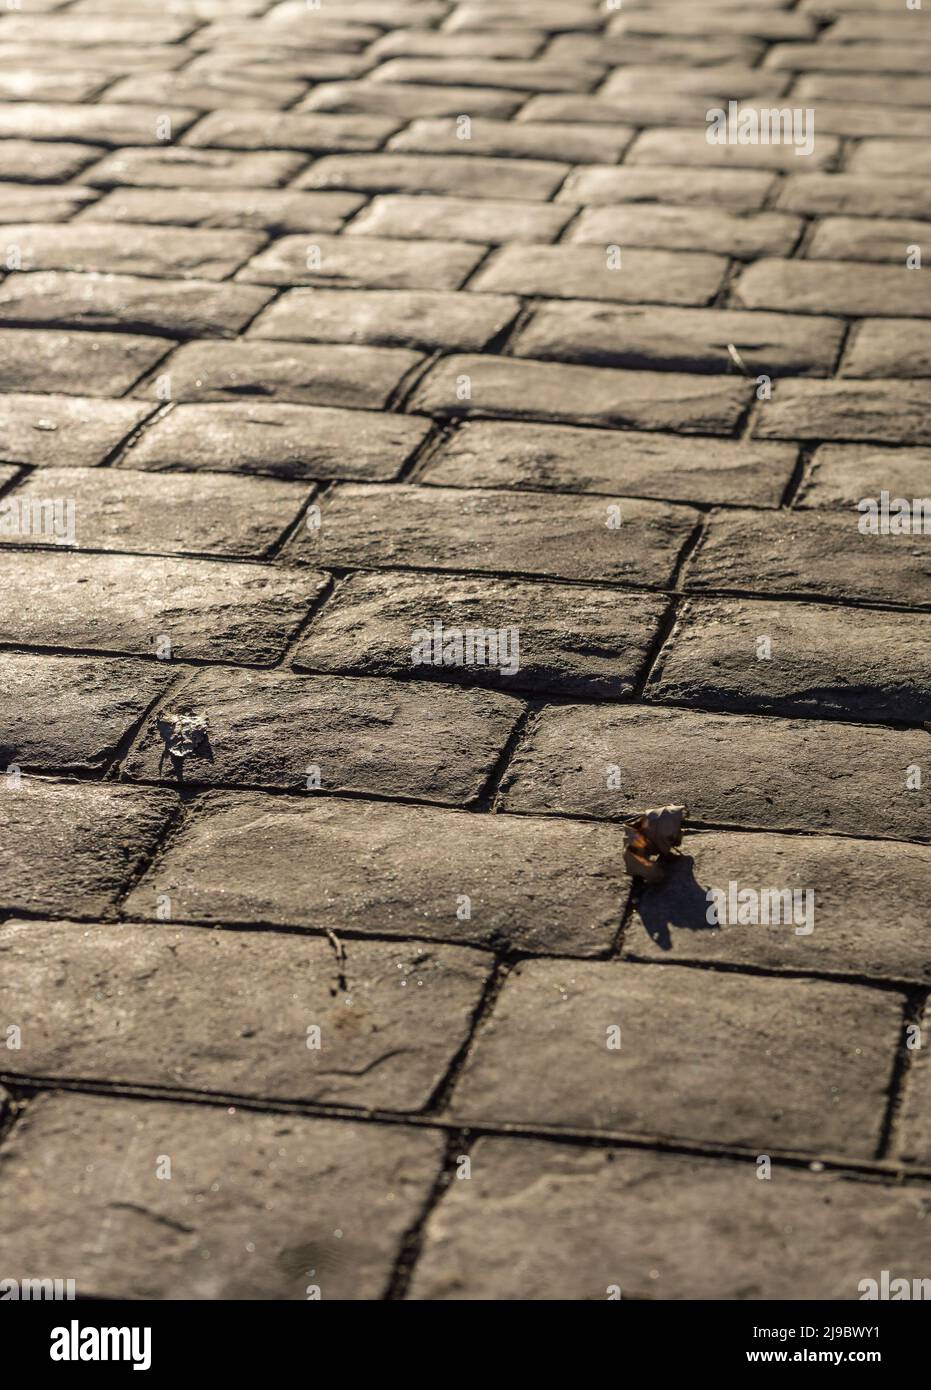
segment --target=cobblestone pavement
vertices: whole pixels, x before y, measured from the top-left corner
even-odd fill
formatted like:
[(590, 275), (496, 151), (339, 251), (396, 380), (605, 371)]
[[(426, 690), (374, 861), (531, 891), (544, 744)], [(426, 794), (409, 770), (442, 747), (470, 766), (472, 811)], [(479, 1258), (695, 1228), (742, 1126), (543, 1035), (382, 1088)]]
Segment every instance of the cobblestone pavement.
[[(26, 0), (0, 14), (1, 245), (0, 840), (0, 1277), (74, 1278), (80, 1294), (158, 1298), (857, 1299), (862, 1279), (931, 1274), (931, 1072), (920, 1029), (931, 978), (931, 517), (897, 503), (931, 494), (931, 270), (919, 266), (931, 230), (931, 18), (902, 0), (623, 0), (282, 0)], [(685, 853), (661, 884), (630, 891), (621, 822), (646, 807), (688, 805)], [(799, 114), (790, 143), (711, 143), (706, 113), (719, 105), (734, 125), (775, 105)]]

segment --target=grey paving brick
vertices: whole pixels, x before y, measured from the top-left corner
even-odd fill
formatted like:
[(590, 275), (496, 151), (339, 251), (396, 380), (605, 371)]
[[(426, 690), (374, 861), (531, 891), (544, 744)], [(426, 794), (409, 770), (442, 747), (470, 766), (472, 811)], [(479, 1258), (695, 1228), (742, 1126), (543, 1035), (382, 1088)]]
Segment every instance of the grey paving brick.
[(572, 171), (560, 189), (556, 200), (580, 204), (658, 203), (692, 207), (709, 203), (739, 212), (760, 209), (773, 184), (773, 173), (750, 169), (735, 170), (690, 168), (666, 166), (658, 167), (624, 165), (620, 168), (581, 168)]
[[(378, 1299), (387, 1286), (405, 1234), (429, 1195), (442, 1162), (443, 1138), (433, 1131), (192, 1106), (63, 1094), (40, 1097), (24, 1116), (5, 1148), (17, 1196), (0, 1198), (0, 1228), (12, 1269), (68, 1269), (82, 1293), (147, 1298)], [(172, 1181), (158, 1181), (154, 1175), (160, 1154), (171, 1160)]]
[[(254, 404), (232, 402), (217, 404), (180, 404), (154, 422), (129, 449), (119, 466), (160, 471), (240, 472), (294, 478), (393, 479), (430, 430), (428, 419), (393, 414), (285, 404)], [(0, 396), (0, 422), (4, 398)]]
[(569, 208), (541, 202), (523, 203), (511, 200), (474, 199), (400, 195), (376, 196), (369, 206), (347, 228), (347, 235), (466, 241), (494, 244), (505, 242), (545, 242), (555, 240), (573, 214)]
[(517, 0), (509, 0), (501, 4), (485, 3), (485, 0), (472, 0), (457, 7), (450, 24), (451, 31), (465, 30), (508, 29), (525, 25), (532, 21), (533, 26), (548, 32), (570, 31), (574, 33), (600, 29), (602, 19), (585, 3), (557, 3), (553, 0), (542, 0), (529, 15), (525, 6)]
[(120, 228), (101, 223), (85, 223), (68, 225), (15, 224), (5, 227), (4, 234), (8, 245), (15, 246), (19, 254), (17, 268), (30, 271), (49, 270), (131, 273), (153, 276), (190, 277), (224, 280), (262, 246), (265, 238), (248, 232), (186, 229), (180, 234), (171, 229), (135, 226), (130, 237)]
[(39, 221), (43, 222), (66, 221), (94, 200), (97, 195), (95, 190), (74, 185), (52, 186), (37, 184), (24, 184), (20, 185), (5, 183), (3, 189), (3, 205), (0, 209), (0, 224), (19, 223), (26, 221)]
[(747, 65), (757, 60), (764, 50), (763, 42), (742, 36), (632, 36), (616, 32), (599, 34), (571, 33), (559, 34), (550, 43), (542, 56), (546, 61), (597, 63), (621, 66), (626, 64), (709, 67), (725, 64)]
[(89, 219), (90, 211), (96, 212), (97, 220), (117, 223), (164, 224), (182, 227), (245, 229), (280, 234), (308, 231), (337, 232), (346, 218), (362, 206), (364, 199), (359, 195), (334, 192), (303, 192), (287, 189), (249, 187), (242, 189), (212, 188), (208, 191), (134, 188), (117, 188), (102, 198), (95, 207), (77, 219), (78, 224)]
[(856, 508), (858, 501), (877, 496), (884, 489), (893, 497), (921, 498), (928, 491), (931, 462), (931, 449), (886, 448), (868, 445), (828, 445), (820, 447), (815, 451), (795, 498), (794, 506), (803, 508), (846, 509)]
[(96, 18), (83, 15), (67, 15), (7, 14), (0, 25), (0, 40), (49, 44), (61, 43), (83, 45), (118, 43), (171, 44), (183, 39), (195, 28), (194, 21), (186, 17), (118, 16), (110, 14)]
[[(331, 598), (295, 654), (295, 665), (304, 669), (460, 681), (500, 688), (620, 698), (630, 695), (657, 636), (667, 603), (657, 595), (642, 594), (629, 607), (618, 606), (616, 596), (605, 590), (503, 580), (373, 573), (350, 575)], [(500, 669), (512, 665), (507, 655), (487, 665), (443, 664), (443, 639), (438, 640), (437, 664), (413, 664), (412, 649), (418, 632), (433, 632), (433, 622), (440, 622), (444, 631), (517, 629), (516, 670)]]
[(931, 376), (931, 324), (901, 319), (876, 319), (864, 321), (854, 327), (848, 339), (841, 370), (843, 376), (872, 378), (885, 377), (915, 378)]
[[(298, 107), (297, 111), (323, 111), (341, 113), (364, 113), (408, 120), (421, 117), (455, 116), (464, 113), (496, 118), (509, 118), (522, 105), (522, 94), (491, 88), (435, 86), (407, 83), (394, 85), (360, 80), (353, 82), (330, 82), (313, 88)], [(440, 40), (448, 36), (431, 34), (427, 31), (415, 31), (425, 38)], [(374, 57), (380, 41), (371, 50)]]
[[(931, 106), (924, 77), (897, 76), (893, 82), (882, 76), (870, 77), (863, 74), (848, 75), (843, 73), (815, 72), (802, 74), (793, 83), (793, 94), (801, 98), (823, 102), (862, 102), (879, 106), (884, 103), (909, 107)], [(912, 113), (903, 113), (903, 118), (907, 123)]]
[(546, 708), (516, 750), (501, 788), (507, 809), (624, 819), (651, 805), (686, 804), (693, 820), (724, 825), (861, 835), (879, 838), (928, 839), (929, 791), (908, 789), (909, 771), (927, 761), (930, 735), (921, 730), (898, 731), (850, 724), (839, 740), (835, 726), (809, 719), (795, 720), (650, 707), (601, 707), (575, 705)]
[(834, 167), (839, 155), (840, 143), (836, 136), (820, 134), (815, 126), (814, 147), (810, 154), (799, 156), (793, 144), (712, 144), (707, 140), (707, 130), (655, 129), (641, 132), (626, 155), (626, 161), (631, 164), (686, 165), (710, 165), (727, 169), (755, 168), (796, 173), (804, 160), (804, 168), (819, 169)]
[(816, 33), (814, 21), (806, 15), (766, 7), (745, 12), (735, 7), (720, 9), (712, 6), (700, 13), (687, 4), (675, 3), (633, 9), (613, 17), (608, 28), (610, 33), (653, 36), (673, 35), (680, 36), (691, 34), (701, 37), (717, 33), (728, 36), (744, 35), (769, 41), (815, 39)]
[[(912, 140), (877, 138), (862, 140), (851, 153), (848, 166), (851, 173), (856, 174), (926, 178), (931, 171), (931, 156), (926, 148)], [(925, 51), (925, 57), (931, 57), (931, 44)]]
[(248, 50), (251, 44), (263, 39), (267, 44), (291, 50), (318, 50), (340, 52), (359, 52), (370, 41), (378, 37), (378, 30), (373, 27), (340, 22), (324, 13), (305, 13), (301, 17), (304, 23), (264, 23), (259, 26), (247, 20), (224, 17), (198, 30), (189, 40), (189, 48), (211, 50), (226, 47), (236, 47)]
[(662, 372), (637, 372), (490, 357), (462, 355), (444, 358), (420, 381), (410, 400), (413, 408), (444, 416), (492, 416), (562, 420), (645, 429), (669, 429), (689, 433), (732, 433), (751, 396), (750, 384), (743, 379)]
[(623, 204), (584, 209), (571, 228), (568, 239), (572, 242), (608, 245), (655, 247), (673, 250), (702, 251), (748, 259), (763, 255), (790, 256), (801, 230), (801, 221), (779, 213), (738, 214), (712, 207), (697, 209), (671, 205)]
[(555, 578), (635, 583), (658, 586), (668, 583), (680, 552), (698, 516), (691, 508), (634, 500), (623, 502), (620, 526), (611, 527), (608, 506), (599, 499), (566, 494), (427, 488), (398, 484), (384, 485), (346, 484), (329, 493), (322, 506), (320, 527), (294, 538), (290, 553), (315, 563), (380, 568), (404, 567), (500, 573), (533, 573)]
[(717, 64), (676, 64), (668, 61), (664, 63), (627, 63), (611, 71), (599, 90), (599, 95), (614, 98), (636, 93), (646, 94), (665, 93), (693, 94), (708, 98), (729, 99), (767, 95), (779, 95), (787, 90), (791, 79), (787, 75), (763, 71), (746, 63), (724, 62)]
[(332, 51), (320, 48), (297, 48), (271, 42), (259, 44), (254, 40), (249, 44), (226, 43), (202, 52), (185, 68), (185, 76), (192, 79), (228, 71), (232, 66), (244, 78), (249, 78), (261, 84), (267, 81), (298, 80), (304, 83), (354, 79), (368, 72), (375, 61), (363, 52)]
[(238, 278), (253, 282), (276, 285), (303, 285), (357, 289), (458, 289), (483, 257), (483, 249), (463, 242), (419, 240), (415, 242), (389, 238), (302, 235), (282, 237), (252, 259)]
[(931, 45), (911, 42), (907, 44), (887, 43), (863, 40), (842, 43), (778, 44), (768, 50), (763, 66), (804, 72), (808, 71), (882, 73), (892, 74), (925, 72), (931, 51)]
[(440, 30), (404, 28), (384, 33), (368, 48), (371, 54), (381, 59), (392, 57), (507, 58), (531, 58), (545, 45), (545, 34), (543, 30), (515, 26), (506, 30), (487, 29), (483, 31), (451, 32), (445, 29)]
[(230, 189), (247, 190), (274, 188), (289, 181), (305, 164), (306, 157), (294, 152), (265, 150), (255, 153), (224, 150), (209, 150), (178, 146), (155, 149), (137, 148), (122, 149), (106, 156), (88, 172), (86, 182), (106, 188), (128, 186), (167, 188), (193, 188), (195, 198), (198, 190)]
[(0, 176), (5, 180), (16, 180), (39, 183), (73, 178), (95, 162), (101, 152), (92, 145), (71, 142), (47, 143), (37, 140), (4, 138), (0, 150)]
[[(304, 800), (209, 792), (200, 811), (173, 837), (166, 853), (132, 893), (127, 908), (136, 917), (155, 919), (167, 893), (174, 920), (307, 927), (320, 930), (511, 948), (530, 953), (589, 956), (607, 951), (616, 935), (628, 889), (615, 828), (555, 822), (527, 817), (474, 815), (455, 810), (320, 796)], [(294, 863), (313, 864), (313, 873), (295, 876)], [(351, 954), (354, 945), (341, 936)]]
[(532, 160), (510, 160), (409, 155), (388, 152), (372, 155), (340, 155), (319, 159), (295, 181), (294, 187), (312, 189), (344, 189), (373, 193), (426, 193), (467, 198), (473, 197), (523, 200), (546, 200), (565, 179), (569, 167), (552, 161)]
[(0, 763), (5, 771), (12, 763), (35, 771), (99, 770), (116, 755), (118, 743), (143, 716), (148, 706), (167, 685), (173, 674), (166, 665), (118, 660), (62, 657), (4, 652), (0, 656), (5, 703), (0, 718)]
[[(23, 1040), (10, 1069), (15, 1075), (55, 1080), (109, 1081), (189, 1092), (311, 1101), (398, 1111), (422, 1109), (463, 1042), (491, 965), (489, 956), (457, 948), (354, 941), (343, 947), (345, 961), (338, 962), (329, 941), (276, 933), (207, 932), (197, 929), (115, 924), (82, 928), (76, 923), (27, 921), (0, 926), (0, 956), (5, 964), (0, 1004), (4, 1017), (17, 1017)], [(67, 1001), (57, 999), (63, 969), (70, 980)], [(319, 1048), (311, 1048), (307, 1029), (319, 1028)], [(237, 997), (243, 978), (249, 978), (248, 998)]]
[(0, 457), (14, 463), (58, 467), (87, 466), (102, 463), (118, 445), (150, 412), (152, 407), (145, 403), (129, 400), (113, 400), (24, 393), (0, 394)]
[[(74, 511), (74, 542), (77, 548), (159, 554), (182, 553), (261, 557), (298, 517), (309, 494), (305, 484), (274, 479), (222, 475), (207, 472), (175, 474), (75, 467), (46, 467), (31, 474), (5, 497), (14, 514), (29, 515), (33, 530), (24, 541), (30, 545), (56, 546), (62, 543), (56, 535), (36, 534), (34, 518), (46, 499), (65, 498)], [(23, 534), (0, 534), (0, 544), (24, 544)]]
[(771, 400), (763, 402), (755, 430), (761, 438), (840, 439), (912, 444), (931, 444), (931, 420), (927, 411), (931, 398), (931, 388), (925, 381), (810, 381), (787, 379), (775, 383)]
[[(925, 1268), (923, 1214), (928, 1195), (924, 1189), (859, 1181), (846, 1175), (779, 1169), (778, 1181), (757, 1182), (755, 1164), (511, 1139), (481, 1138), (472, 1152), (472, 1181), (453, 1182), (430, 1217), (408, 1297), (415, 1300), (506, 1299), (603, 1301), (619, 1289), (624, 1300), (857, 1299), (863, 1277), (879, 1278), (882, 1268)], [(540, 1221), (540, 1194), (546, 1192), (547, 1221)]]
[(322, 790), (405, 796), (456, 804), (475, 799), (489, 776), (524, 706), (518, 699), (487, 691), (451, 689), (428, 683), (369, 680), (216, 669), (198, 672), (173, 702), (206, 715), (209, 722), (209, 740), (181, 765), (169, 754), (155, 714), (125, 764), (128, 776), (222, 786), (250, 785), (309, 792), (314, 768)]
[(903, 1111), (896, 1140), (896, 1151), (907, 1162), (919, 1162), (925, 1167), (931, 1159), (931, 1129), (928, 1104), (929, 1086), (929, 1070), (926, 1059), (926, 1048), (923, 1040), (927, 1039), (931, 1016), (926, 1005), (920, 1024), (920, 1039), (915, 1047), (916, 1037), (911, 1033), (911, 1046), (908, 1050), (909, 1071), (907, 1076)]
[(779, 190), (774, 206), (787, 211), (813, 215), (838, 214), (879, 217), (931, 217), (931, 190), (927, 181), (920, 178), (878, 177), (845, 173), (833, 174), (803, 173), (786, 177)]
[(130, 76), (108, 88), (106, 95), (109, 102), (144, 102), (157, 105), (173, 102), (195, 110), (233, 112), (239, 110), (254, 114), (257, 108), (274, 111), (291, 106), (303, 96), (307, 89), (306, 83), (298, 81), (259, 79), (251, 72), (234, 68), (196, 74), (164, 72)]
[(919, 723), (931, 712), (931, 614), (907, 614), (758, 600), (701, 599), (687, 602), (677, 615), (676, 627), (646, 690), (647, 698), (707, 708), (887, 722), (896, 720)]
[(889, 262), (905, 265), (915, 245), (927, 244), (931, 222), (905, 221), (859, 217), (843, 218), (823, 218), (817, 223), (805, 254), (812, 259)]
[(0, 63), (13, 65), (21, 69), (40, 66), (50, 70), (72, 72), (85, 70), (93, 73), (164, 70), (172, 70), (182, 66), (190, 51), (182, 45), (158, 44), (145, 45), (110, 42), (59, 46), (35, 40), (0, 38)]
[(647, 301), (678, 305), (703, 305), (709, 303), (721, 285), (727, 264), (721, 256), (620, 247), (620, 265), (612, 258), (609, 247), (564, 245), (528, 247), (510, 244), (497, 249), (471, 282), (470, 289), (528, 295), (640, 303)]
[[(419, 354), (401, 349), (382, 349), (351, 345), (299, 345), (240, 339), (233, 343), (196, 342), (181, 346), (163, 366), (169, 381), (170, 398), (176, 401), (231, 401), (257, 395), (270, 402), (381, 409), (402, 379), (420, 360)], [(140, 388), (149, 398), (164, 399), (160, 384)]]
[(309, 571), (191, 559), (3, 551), (0, 555), (0, 642), (29, 646), (162, 656), (190, 657), (270, 664), (282, 656), (285, 645), (325, 584), (325, 576)]
[(110, 79), (107, 74), (75, 71), (69, 73), (61, 70), (40, 71), (28, 69), (24, 71), (6, 70), (0, 71), (0, 100), (28, 100), (36, 103), (77, 102), (92, 99)]
[(166, 280), (123, 274), (75, 273), (64, 271), (12, 273), (0, 285), (0, 323), (91, 329), (112, 329), (186, 337), (209, 336), (230, 337), (246, 326), (274, 295), (272, 289), (207, 280)]
[(849, 261), (843, 262), (766, 259), (760, 260), (744, 269), (732, 293), (735, 305), (748, 308), (777, 308), (799, 313), (836, 314), (855, 316), (890, 315), (905, 317), (931, 317), (931, 290), (925, 289), (920, 273), (906, 268), (903, 255), (902, 266), (882, 265)]
[[(925, 535), (866, 534), (857, 529), (864, 515), (853, 506), (843, 513), (787, 512), (774, 516), (757, 516), (747, 511), (719, 512), (712, 518), (698, 550), (687, 564), (684, 582), (688, 587), (818, 597), (851, 598), (923, 607), (930, 605), (927, 581), (931, 552)], [(880, 489), (868, 494), (879, 502)]]
[(9, 777), (3, 779), (4, 834), (0, 846), (0, 900), (5, 911), (53, 914), (95, 919), (113, 912), (116, 899), (137, 874), (169, 822), (175, 802), (169, 793), (118, 786), (71, 782), (57, 783), (24, 777), (17, 788)]
[(184, 140), (189, 146), (261, 151), (269, 147), (320, 153), (376, 150), (399, 126), (399, 120), (362, 114), (340, 115), (325, 113), (306, 113), (254, 111), (217, 111), (206, 114)]
[(572, 123), (550, 122), (524, 123), (480, 117), (470, 118), (467, 136), (457, 117), (450, 118), (417, 119), (389, 140), (388, 148), (405, 152), (513, 158), (554, 158), (571, 163), (610, 163), (619, 161), (633, 136), (633, 128), (618, 123), (582, 126)]
[(724, 374), (735, 366), (729, 348), (734, 347), (750, 373), (793, 374), (829, 374), (837, 358), (845, 332), (843, 323), (826, 318), (819, 320), (786, 314), (748, 313), (708, 309), (668, 308), (646, 305), (629, 309), (576, 300), (538, 304), (512, 344), (512, 352), (521, 357), (585, 362), (598, 365)]
[(442, 85), (491, 87), (521, 91), (591, 91), (604, 73), (604, 68), (593, 63), (578, 63), (486, 58), (431, 57), (427, 58), (394, 58), (386, 61), (371, 73), (372, 80), (393, 83), (432, 83)]
[[(354, 343), (365, 345), (433, 350), (480, 351), (516, 317), (521, 303), (513, 296), (410, 290), (333, 290), (309, 288), (288, 291), (256, 319), (249, 331), (249, 337), (283, 340)], [(0, 286), (0, 315), (2, 311), (2, 290)]]
[[(759, 978), (647, 964), (531, 961), (519, 964), (510, 976), (490, 1018), (483, 1025), (451, 1099), (451, 1112), (458, 1120), (542, 1124), (618, 1133), (630, 1132), (781, 1150), (822, 1151), (872, 1158), (879, 1141), (890, 1069), (900, 1030), (902, 998), (889, 992), (815, 980)], [(621, 1047), (608, 1047), (611, 1026), (620, 1027)]]
[(791, 445), (718, 439), (710, 440), (667, 434), (600, 430), (500, 421), (465, 422), (430, 458), (419, 477), (422, 482), (441, 485), (546, 489), (649, 497), (702, 503), (719, 502), (771, 507), (778, 505), (792, 474), (797, 450)]
[(72, 333), (53, 329), (0, 328), (0, 392), (57, 392), (79, 396), (107, 396), (128, 391), (139, 378), (163, 357), (169, 345), (163, 339), (120, 333)]
[(193, 122), (197, 114), (193, 109), (175, 106), (165, 107), (99, 102), (86, 104), (13, 102), (0, 104), (0, 138), (18, 140), (82, 141), (103, 146), (146, 145), (156, 146), (176, 137)]
[[(689, 835), (685, 854), (672, 864), (662, 884), (646, 886), (637, 899), (623, 938), (627, 958), (695, 962), (772, 970), (927, 983), (931, 968), (925, 943), (928, 895), (931, 888), (931, 847), (830, 836), (806, 836), (753, 833), (706, 832)], [(760, 895), (767, 889), (798, 894), (788, 912), (782, 902), (762, 920)], [(708, 923), (709, 891), (714, 887), (729, 901), (723, 921)], [(744, 897), (746, 922), (734, 919), (729, 902), (733, 895), (752, 889), (758, 898)], [(895, 911), (877, 910), (893, 881), (898, 885)]]

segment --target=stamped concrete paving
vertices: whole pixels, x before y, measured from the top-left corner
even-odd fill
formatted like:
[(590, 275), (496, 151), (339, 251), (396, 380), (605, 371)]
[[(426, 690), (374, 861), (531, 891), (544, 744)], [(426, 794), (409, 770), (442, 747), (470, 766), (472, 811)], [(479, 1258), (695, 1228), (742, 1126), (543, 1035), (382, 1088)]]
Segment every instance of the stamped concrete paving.
[[(75, 1278), (80, 1294), (138, 1298), (515, 1299), (857, 1298), (863, 1277), (926, 1275), (931, 1254), (931, 1071), (926, 1063), (931, 953), (931, 298), (916, 259), (929, 229), (930, 14), (881, 0), (596, 4), (596, 0), (178, 1), (161, 17), (139, 0), (46, 0), (0, 16), (0, 808), (0, 1275)], [(684, 854), (661, 885), (633, 890), (623, 868), (623, 818), (671, 800), (690, 807)], [(730, 101), (813, 111), (815, 146), (708, 144), (706, 110)]]

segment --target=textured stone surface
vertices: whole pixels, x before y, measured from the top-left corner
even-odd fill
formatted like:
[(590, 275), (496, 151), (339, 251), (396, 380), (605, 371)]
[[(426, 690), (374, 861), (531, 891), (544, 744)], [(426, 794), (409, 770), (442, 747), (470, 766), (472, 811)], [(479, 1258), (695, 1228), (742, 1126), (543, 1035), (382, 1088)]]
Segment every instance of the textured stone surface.
[[(513, 689), (622, 698), (631, 694), (656, 639), (667, 604), (659, 595), (641, 594), (622, 605), (608, 590), (493, 579), (373, 573), (350, 575), (334, 594), (295, 654), (295, 664), (304, 669), (457, 681)], [(414, 633), (431, 632), (436, 621), (452, 633), (481, 628), (495, 632), (516, 630), (514, 653), (498, 654), (495, 664), (461, 666), (444, 664), (442, 639), (438, 644), (433, 665), (413, 664)]]
[(267, 339), (348, 343), (374, 346), (437, 350), (479, 351), (500, 334), (516, 316), (521, 303), (513, 296), (427, 291), (297, 289), (284, 294), (254, 321), (248, 336)]
[(307, 791), (315, 768), (321, 790), (416, 796), (425, 800), (465, 801), (477, 795), (496, 760), (523, 706), (516, 700), (494, 693), (447, 689), (432, 685), (377, 680), (358, 682), (330, 676), (304, 677), (282, 673), (232, 672), (223, 669), (199, 672), (172, 696), (172, 707), (206, 716), (210, 731), (203, 745), (182, 763), (170, 755), (156, 715), (148, 722), (141, 742), (128, 757), (129, 776), (201, 782), (221, 786), (251, 785)]
[[(260, 935), (119, 924), (82, 927), (74, 922), (10, 922), (0, 929), (0, 958), (4, 965), (0, 1004), (4, 1018), (16, 1015), (23, 1039), (11, 1069), (16, 1075), (58, 1080), (102, 1080), (207, 1093), (297, 1099), (397, 1110), (421, 1109), (443, 1076), (453, 1053), (463, 1041), (490, 965), (487, 955), (445, 947), (352, 942), (339, 962), (329, 941), (271, 932)], [(243, 978), (249, 979), (248, 995), (233, 1005)], [(309, 1046), (309, 1027), (319, 1028), (319, 1047)], [(68, 995), (61, 996), (62, 971), (68, 976)]]
[(122, 786), (60, 783), (24, 778), (18, 783), (6, 768), (3, 789), (4, 833), (0, 846), (0, 902), (4, 911), (54, 914), (67, 917), (95, 918), (111, 912), (117, 896), (129, 886), (167, 826), (176, 802), (172, 794), (159, 791), (155, 794)]
[(602, 500), (571, 495), (455, 489), (424, 489), (403, 485), (345, 484), (329, 494), (322, 507), (320, 528), (303, 532), (292, 541), (292, 554), (316, 564), (387, 568), (394, 566), (501, 573), (525, 573), (578, 580), (596, 579), (659, 586), (668, 582), (679, 554), (698, 517), (690, 508), (626, 499), (620, 511), (620, 525), (611, 525), (613, 515)]
[(604, 248), (563, 246), (537, 246), (531, 255), (521, 246), (501, 247), (472, 280), (471, 289), (527, 295), (640, 303), (651, 300), (661, 304), (700, 305), (709, 303), (720, 286), (727, 263), (719, 257), (690, 253), (622, 248), (620, 266), (611, 264)]
[(693, 820), (727, 825), (929, 840), (929, 792), (926, 784), (913, 790), (907, 787), (910, 771), (926, 763), (931, 742), (925, 730), (897, 731), (850, 724), (839, 737), (832, 725), (812, 720), (794, 720), (645, 707), (602, 708), (566, 705), (543, 710), (516, 750), (501, 788), (506, 809), (622, 819), (647, 806), (686, 804)]
[(460, 287), (482, 258), (482, 249), (463, 242), (423, 240), (416, 242), (374, 237), (359, 238), (302, 235), (280, 238), (268, 249), (255, 256), (240, 274), (240, 279), (270, 285), (305, 285), (349, 289), (454, 290)]
[(890, 497), (922, 498), (928, 490), (931, 464), (931, 450), (894, 448), (866, 445), (828, 445), (816, 449), (795, 499), (795, 506), (805, 508), (852, 509), (864, 498), (877, 497), (882, 490), (889, 491)]
[[(78, 335), (53, 329), (0, 329), (0, 393), (62, 393), (78, 396), (104, 396), (129, 390), (137, 380), (163, 357), (169, 345), (163, 339), (126, 334), (95, 333)], [(98, 424), (107, 417), (103, 412), (94, 418)]]
[(767, 259), (759, 261), (743, 270), (733, 292), (734, 304), (744, 308), (786, 309), (800, 313), (833, 314), (858, 316), (891, 314), (906, 317), (925, 317), (931, 315), (931, 293), (920, 276), (906, 268), (904, 263), (898, 266), (832, 261), (794, 261)]
[(678, 610), (677, 625), (646, 690), (648, 698), (710, 708), (885, 722), (896, 720), (919, 723), (928, 713), (931, 684), (931, 614), (909, 614), (759, 600), (691, 600)]
[(202, 809), (173, 840), (168, 851), (131, 895), (126, 908), (136, 918), (155, 918), (167, 893), (175, 920), (302, 926), (380, 936), (437, 940), (547, 954), (591, 955), (605, 952), (616, 935), (628, 889), (616, 828), (555, 822), (527, 817), (469, 815), (459, 811), (319, 796), (304, 801), (211, 792)]
[[(428, 1196), (442, 1160), (442, 1139), (436, 1132), (97, 1097), (56, 1095), (40, 1098), (22, 1118), (4, 1148), (11, 1182), (0, 1199), (0, 1229), (9, 1267), (20, 1270), (67, 1268), (82, 1295), (167, 1299), (377, 1299), (387, 1286), (405, 1233)], [(154, 1173), (159, 1154), (171, 1158), (172, 1181), (158, 1181)]]
[(89, 466), (103, 462), (111, 452), (153, 409), (145, 403), (129, 400), (94, 399), (47, 394), (10, 393), (0, 395), (0, 455), (11, 462), (41, 466)]
[[(492, 1017), (483, 1025), (451, 1101), (451, 1111), (460, 1121), (503, 1121), (704, 1140), (747, 1147), (770, 1143), (781, 1150), (805, 1149), (815, 1134), (825, 1150), (871, 1158), (879, 1140), (879, 1117), (900, 1029), (902, 997), (884, 991), (812, 980), (752, 978), (666, 966), (610, 962), (531, 962), (520, 963), (508, 978)], [(620, 1027), (620, 1046), (609, 1047), (610, 1027)]]

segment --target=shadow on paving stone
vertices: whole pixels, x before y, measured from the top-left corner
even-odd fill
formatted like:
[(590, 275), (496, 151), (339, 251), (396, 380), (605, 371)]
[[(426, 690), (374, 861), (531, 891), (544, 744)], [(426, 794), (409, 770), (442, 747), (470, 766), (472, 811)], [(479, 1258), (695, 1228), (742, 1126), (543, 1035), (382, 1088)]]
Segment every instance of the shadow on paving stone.
[(684, 854), (672, 861), (665, 881), (655, 885), (644, 885), (636, 905), (638, 914), (650, 938), (663, 950), (672, 950), (673, 944), (670, 929), (707, 930), (719, 930), (707, 921), (708, 898), (706, 889), (701, 886), (694, 872), (694, 858)]

